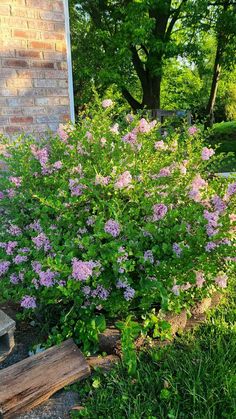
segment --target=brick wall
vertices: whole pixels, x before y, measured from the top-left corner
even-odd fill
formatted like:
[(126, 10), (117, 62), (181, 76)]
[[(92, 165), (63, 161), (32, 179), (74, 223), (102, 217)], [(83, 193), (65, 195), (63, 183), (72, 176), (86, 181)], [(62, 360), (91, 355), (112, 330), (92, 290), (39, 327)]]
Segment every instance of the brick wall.
[(43, 133), (49, 129), (55, 131), (60, 123), (69, 119), (69, 103), (66, 45), (65, 38), (65, 25), (63, 0), (0, 0), (0, 133), (11, 134), (21, 131)]

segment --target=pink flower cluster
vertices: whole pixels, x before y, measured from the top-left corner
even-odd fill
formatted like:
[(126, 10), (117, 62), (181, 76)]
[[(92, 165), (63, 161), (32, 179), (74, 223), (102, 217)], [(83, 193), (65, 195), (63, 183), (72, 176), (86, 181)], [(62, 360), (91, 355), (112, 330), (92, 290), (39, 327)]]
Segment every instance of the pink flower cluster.
[(195, 201), (196, 202), (201, 202), (201, 189), (206, 188), (208, 185), (208, 183), (202, 178), (200, 174), (197, 174), (194, 179), (191, 186), (193, 186), (192, 187), (189, 193), (189, 197)]
[(198, 128), (196, 126), (193, 126), (189, 127), (188, 131), (189, 135), (194, 135), (198, 132)]
[(81, 196), (83, 193), (84, 189), (86, 189), (86, 186), (80, 183), (79, 179), (70, 179), (69, 182), (69, 187), (71, 192), (71, 196)]
[(219, 232), (218, 226), (219, 214), (216, 210), (216, 212), (210, 212), (206, 210), (204, 210), (204, 217), (208, 222), (207, 227), (206, 225), (207, 234), (210, 238), (211, 237)]
[(102, 107), (105, 109), (110, 107), (113, 106), (114, 102), (110, 99), (106, 99), (102, 101)]
[(22, 178), (20, 177), (16, 177), (10, 176), (9, 179), (9, 181), (15, 185), (17, 189), (18, 188), (21, 186), (22, 182)]
[(215, 284), (221, 288), (226, 288), (227, 286), (227, 284), (228, 278), (226, 274), (221, 273), (221, 274), (218, 275), (215, 279)]
[(9, 233), (13, 236), (18, 236), (22, 234), (22, 231), (18, 226), (11, 224), (8, 230)]
[(110, 176), (107, 176), (105, 177), (101, 175), (97, 174), (95, 180), (95, 185), (107, 186), (109, 184), (110, 180)]
[(116, 189), (122, 189), (128, 187), (132, 181), (132, 176), (129, 171), (125, 171), (124, 173), (120, 175), (116, 182), (114, 186), (115, 186)]
[(212, 157), (215, 153), (215, 151), (211, 148), (204, 147), (202, 150), (201, 156), (203, 161), (209, 160), (211, 156)]
[(154, 148), (157, 150), (165, 150), (167, 149), (167, 145), (165, 144), (163, 140), (161, 140), (156, 142), (155, 141)]
[(32, 240), (38, 250), (39, 250), (43, 249), (46, 253), (47, 252), (52, 249), (51, 248), (50, 242), (48, 238), (44, 233), (41, 233), (37, 236), (32, 238)]

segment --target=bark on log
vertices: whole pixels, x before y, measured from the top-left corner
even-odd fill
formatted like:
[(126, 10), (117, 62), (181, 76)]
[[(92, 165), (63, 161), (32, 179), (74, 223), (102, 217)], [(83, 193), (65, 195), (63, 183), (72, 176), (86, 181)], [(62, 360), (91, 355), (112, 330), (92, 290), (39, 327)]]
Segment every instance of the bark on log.
[(0, 413), (4, 418), (16, 418), (16, 414), (26, 411), (44, 402), (53, 394), (67, 385), (82, 379), (90, 375), (90, 368), (83, 355), (71, 338), (58, 346), (53, 347), (43, 352), (28, 358), (7, 368), (0, 371)]

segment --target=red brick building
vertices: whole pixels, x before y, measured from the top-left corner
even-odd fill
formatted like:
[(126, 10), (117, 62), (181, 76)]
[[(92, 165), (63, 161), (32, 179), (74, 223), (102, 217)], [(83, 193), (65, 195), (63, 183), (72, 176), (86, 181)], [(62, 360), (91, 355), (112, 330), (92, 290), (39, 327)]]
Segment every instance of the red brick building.
[(0, 0), (0, 133), (13, 134), (20, 131), (42, 133), (51, 130), (55, 131), (59, 124), (74, 118), (73, 101), (73, 95), (69, 31), (68, 0)]

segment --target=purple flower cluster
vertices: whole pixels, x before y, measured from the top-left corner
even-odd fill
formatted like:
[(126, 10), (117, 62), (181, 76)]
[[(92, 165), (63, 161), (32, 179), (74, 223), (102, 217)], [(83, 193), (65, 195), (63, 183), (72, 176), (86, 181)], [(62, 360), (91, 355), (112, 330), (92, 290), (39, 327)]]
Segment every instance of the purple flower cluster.
[(67, 141), (69, 137), (68, 133), (65, 131), (64, 126), (60, 125), (57, 131), (57, 133), (61, 139), (64, 143), (67, 143)]
[(215, 211), (216, 211), (220, 214), (224, 212), (227, 207), (226, 203), (217, 195), (216, 195), (212, 198), (212, 202), (214, 206)]
[(37, 261), (34, 261), (31, 263), (32, 269), (35, 271), (33, 272), (40, 273), (42, 269), (42, 267), (41, 263)]
[(157, 221), (163, 218), (166, 214), (168, 210), (167, 206), (165, 204), (159, 203), (161, 204), (155, 204), (153, 207), (153, 221)]
[(40, 285), (42, 285), (46, 287), (50, 287), (54, 285), (55, 281), (54, 281), (57, 274), (56, 272), (53, 272), (49, 269), (45, 270), (47, 271), (40, 271), (39, 274), (40, 281)]
[(148, 250), (144, 252), (144, 261), (146, 262), (150, 262), (148, 263), (154, 264), (154, 259), (153, 252), (150, 250)]
[(126, 301), (129, 301), (133, 298), (135, 294), (135, 290), (128, 284), (126, 280), (125, 281), (119, 280), (118, 280), (116, 284), (116, 287), (119, 289), (124, 289), (124, 297)]
[(10, 275), (10, 282), (15, 285), (16, 285), (23, 281), (24, 277), (24, 274), (25, 273), (21, 272), (18, 274), (14, 273)]
[(137, 127), (138, 131), (141, 133), (148, 133), (156, 126), (157, 122), (156, 120), (155, 122), (155, 120), (149, 123), (145, 118), (142, 118), (139, 122), (138, 126)]
[(38, 251), (42, 249), (46, 252), (47, 252), (52, 249), (51, 248), (50, 242), (48, 238), (44, 233), (40, 233), (39, 235), (33, 238), (32, 239), (32, 240), (35, 245)]
[(40, 149), (35, 145), (31, 145), (31, 151), (34, 156), (39, 162), (42, 167), (45, 167), (47, 164), (49, 160), (49, 156), (48, 149), (45, 147), (41, 149)]
[(9, 233), (14, 236), (18, 236), (22, 234), (22, 231), (18, 226), (14, 225), (10, 225), (9, 229), (8, 230)]
[(216, 212), (210, 212), (206, 210), (204, 210), (204, 217), (208, 222), (206, 228), (207, 234), (210, 238), (211, 237), (219, 232), (218, 225), (219, 214), (216, 210)]
[(118, 237), (120, 233), (120, 227), (119, 223), (112, 219), (109, 219), (105, 224), (104, 231), (109, 234), (110, 234), (114, 237)]
[(235, 182), (231, 184), (229, 184), (227, 191), (227, 196), (231, 197), (232, 195), (236, 194), (236, 182)]
[(110, 176), (108, 176), (104, 177), (98, 174), (97, 173), (95, 180), (95, 185), (107, 186), (109, 184), (110, 180)]
[(189, 193), (189, 197), (195, 201), (196, 202), (201, 202), (201, 189), (202, 189), (208, 186), (208, 184), (199, 174), (197, 175), (196, 175), (192, 183), (190, 192)]
[(132, 181), (132, 177), (129, 171), (125, 171), (124, 173), (119, 176), (114, 186), (118, 189), (122, 189), (129, 186)]
[(14, 251), (18, 244), (16, 241), (8, 241), (10, 242), (6, 243), (5, 252), (6, 250), (7, 255), (11, 255), (15, 252)]
[(71, 192), (71, 196), (81, 196), (83, 194), (83, 190), (86, 189), (86, 186), (82, 184), (78, 183), (80, 182), (79, 179), (70, 179), (69, 182), (69, 187)]
[(14, 259), (13, 257), (13, 262), (18, 265), (19, 264), (24, 263), (22, 262), (27, 262), (28, 258), (27, 256), (19, 255), (17, 255)]
[(192, 127), (189, 127), (188, 131), (189, 135), (194, 135), (198, 132), (198, 128), (194, 126), (190, 126)]
[(85, 281), (90, 278), (93, 274), (93, 270), (97, 265), (97, 263), (92, 261), (86, 261), (86, 262), (79, 260), (76, 258), (75, 257), (72, 261), (72, 277), (77, 280), (81, 281)]
[(21, 307), (28, 309), (35, 309), (37, 305), (36, 304), (36, 298), (31, 296), (26, 295), (22, 298), (21, 303)]
[(163, 140), (161, 140), (156, 142), (155, 141), (154, 148), (157, 150), (165, 150), (167, 149), (167, 145), (165, 144)]
[(182, 252), (182, 248), (180, 247), (178, 243), (174, 243), (172, 247), (173, 251), (177, 257), (180, 257)]
[(22, 178), (20, 177), (16, 177), (10, 176), (9, 179), (9, 181), (15, 185), (17, 189), (18, 188), (21, 186), (22, 182)]
[(1, 277), (7, 273), (9, 269), (10, 265), (10, 262), (8, 261), (0, 261), (0, 277)]
[(226, 288), (227, 286), (227, 284), (228, 278), (226, 274), (222, 274), (222, 273), (218, 275), (215, 279), (215, 284), (221, 288)]
[(110, 291), (105, 288), (101, 285), (98, 285), (95, 290), (94, 289), (91, 293), (91, 295), (93, 298), (97, 298), (96, 297), (102, 300), (107, 300), (109, 296), (110, 292)]
[(41, 228), (40, 222), (39, 220), (35, 220), (35, 221), (27, 226), (27, 229), (30, 229), (37, 232), (41, 233), (42, 231), (42, 226)]
[(196, 284), (197, 288), (202, 288), (204, 283), (205, 283), (204, 273), (202, 271), (198, 271), (194, 274), (196, 274)]
[(167, 177), (171, 175), (171, 172), (169, 167), (164, 168), (160, 169), (160, 170), (157, 176), (158, 178), (163, 177)]

